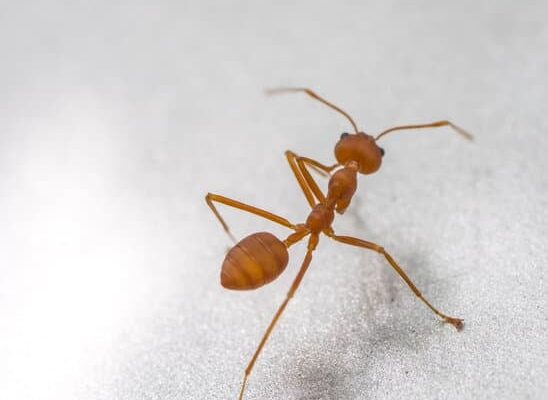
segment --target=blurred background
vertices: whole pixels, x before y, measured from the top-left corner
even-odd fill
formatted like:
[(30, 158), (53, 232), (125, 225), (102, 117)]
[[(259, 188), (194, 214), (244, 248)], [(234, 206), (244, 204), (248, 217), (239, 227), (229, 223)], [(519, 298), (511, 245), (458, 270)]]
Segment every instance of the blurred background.
[[(264, 97), (263, 88), (290, 85), (311, 87), (350, 113), (364, 131), (372, 134), (394, 125), (449, 119), (476, 134), (472, 144), (447, 129), (395, 133), (383, 139), (384, 164), (376, 175), (360, 177), (359, 188), (348, 213), (336, 220), (335, 231), (377, 242), (390, 251), (432, 303), (449, 314), (466, 319), (466, 328), (459, 333), (437, 321), (378, 255), (322, 240), (300, 289), (275, 330), (251, 377), (246, 399), (541, 399), (548, 390), (548, 340), (546, 275), (548, 234), (547, 3), (542, 1), (291, 2), (239, 1), (53, 1), (3, 2), (0, 19), (0, 399), (235, 399), (246, 365), (275, 310), (282, 301), (304, 255), (303, 245), (292, 247), (290, 266), (276, 282), (254, 292), (229, 292), (219, 285), (219, 270), (230, 242), (204, 203), (206, 192), (224, 194), (302, 223), (309, 209), (282, 155), (286, 148), (331, 165), (335, 142), (350, 127), (342, 117), (300, 94)], [(282, 237), (288, 232), (256, 218), (226, 208), (222, 211), (238, 237), (266, 229)]]

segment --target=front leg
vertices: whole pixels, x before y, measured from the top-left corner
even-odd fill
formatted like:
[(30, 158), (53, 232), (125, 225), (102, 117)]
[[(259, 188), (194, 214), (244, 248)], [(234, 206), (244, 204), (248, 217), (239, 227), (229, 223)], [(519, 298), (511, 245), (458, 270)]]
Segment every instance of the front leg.
[(326, 166), (315, 160), (305, 157), (301, 157), (289, 150), (284, 153), (285, 154), (289, 164), (311, 208), (315, 206), (317, 201), (321, 203), (325, 202), (325, 197), (308, 170), (307, 166), (328, 176), (338, 165)]

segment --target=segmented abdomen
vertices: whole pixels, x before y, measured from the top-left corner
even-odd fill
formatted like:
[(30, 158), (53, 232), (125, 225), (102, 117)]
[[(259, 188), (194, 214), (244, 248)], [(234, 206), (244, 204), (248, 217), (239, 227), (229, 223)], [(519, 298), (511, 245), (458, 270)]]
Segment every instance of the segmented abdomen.
[(288, 254), (286, 245), (273, 235), (267, 232), (259, 232), (246, 237), (234, 246), (227, 254), (223, 263), (221, 273), (221, 282), (222, 286), (228, 289), (239, 290), (246, 290), (255, 289), (264, 285), (276, 279), (283, 271), (287, 265), (288, 261)]

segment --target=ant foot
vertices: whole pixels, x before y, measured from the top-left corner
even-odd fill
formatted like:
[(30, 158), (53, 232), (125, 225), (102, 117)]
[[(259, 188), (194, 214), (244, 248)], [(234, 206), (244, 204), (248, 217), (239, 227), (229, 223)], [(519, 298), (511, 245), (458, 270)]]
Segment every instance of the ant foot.
[(461, 331), (463, 329), (464, 325), (463, 319), (449, 317), (445, 317), (443, 318), (444, 322), (452, 324), (457, 330), (457, 331)]

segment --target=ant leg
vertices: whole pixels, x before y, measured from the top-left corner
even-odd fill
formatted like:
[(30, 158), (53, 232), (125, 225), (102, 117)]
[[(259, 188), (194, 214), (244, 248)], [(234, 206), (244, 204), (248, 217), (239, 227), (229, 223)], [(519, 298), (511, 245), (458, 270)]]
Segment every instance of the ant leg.
[[(329, 176), (332, 170), (339, 166), (339, 164), (335, 164), (331, 166), (326, 166), (315, 160), (305, 157), (301, 157), (291, 151), (287, 150), (285, 154), (289, 164), (301, 188), (307, 199), (316, 197), (319, 202), (325, 202), (325, 197), (306, 167), (308, 166), (318, 172), (325, 176)], [(309, 201), (312, 208), (314, 207), (315, 203), (313, 204)]]
[(448, 316), (442, 313), (429, 303), (400, 266), (396, 262), (392, 257), (383, 247), (371, 242), (365, 241), (357, 238), (345, 236), (338, 236), (331, 232), (326, 232), (327, 235), (333, 239), (339, 242), (350, 245), (369, 249), (375, 251), (380, 254), (382, 254), (394, 269), (406, 283), (418, 298), (424, 303), (437, 315), (445, 322), (452, 324), (457, 330), (461, 330), (463, 326), (463, 320), (461, 319)]
[(269, 212), (223, 196), (209, 193), (205, 197), (206, 202), (219, 221), (230, 238), (236, 243), (237, 241), (230, 231), (228, 226), (218, 211), (213, 202), (217, 202), (229, 206), (248, 212), (284, 226), (297, 231), (297, 227), (286, 219)]
[(330, 176), (331, 172), (336, 168), (339, 167), (340, 164), (337, 163), (330, 166), (326, 166), (313, 159), (312, 159), (305, 157), (298, 157), (301, 159), (313, 169), (320, 174), (324, 176)]
[(394, 127), (386, 130), (380, 133), (374, 140), (377, 140), (384, 135), (390, 132), (398, 130), (416, 129), (427, 128), (435, 128), (439, 127), (448, 126), (455, 130), (459, 134), (465, 138), (469, 140), (473, 140), (473, 135), (472, 135), (462, 128), (446, 120), (441, 121), (437, 121), (432, 123), (425, 124), (411, 125), (406, 125)]
[[(301, 187), (305, 193), (305, 196), (314, 195), (320, 203), (325, 203), (325, 197), (312, 177), (306, 167), (305, 162), (305, 158), (301, 157), (294, 153), (290, 151), (286, 151), (286, 156), (294, 173), (298, 180)], [(320, 163), (316, 162), (318, 165), (322, 165)]]
[(263, 336), (253, 356), (245, 369), (244, 376), (239, 395), (239, 400), (242, 400), (246, 385), (255, 363), (274, 327), (290, 300), (294, 295), (300, 284), (309, 266), (312, 259), (312, 253), (316, 246), (318, 239), (318, 235), (312, 235), (308, 244), (308, 249), (299, 271), (290, 288), (283, 303), (279, 307)]
[(327, 166), (313, 159), (306, 157), (299, 156), (291, 151), (287, 151), (286, 153), (290, 153), (293, 157), (307, 165), (318, 173), (323, 176), (330, 176), (331, 172), (341, 164), (336, 163), (330, 166)]
[[(326, 172), (326, 171), (320, 168), (313, 164), (309, 164), (309, 167), (321, 176), (326, 178), (330, 176), (330, 172)], [(338, 164), (334, 166), (338, 166)]]
[(299, 185), (309, 204), (311, 208), (314, 208), (316, 204), (316, 201), (312, 192), (310, 188), (302, 174), (296, 160), (298, 157), (296, 154), (288, 150), (285, 153), (286, 158), (294, 175), (297, 180)]
[(306, 157), (297, 156), (296, 161), (302, 175), (310, 188), (317, 198), (321, 203), (325, 203), (326, 199), (322, 192), (319, 188), (314, 178), (310, 174), (307, 168), (307, 165), (313, 168), (321, 168), (328, 174), (339, 165), (337, 164), (330, 167), (325, 166), (314, 160)]
[(337, 163), (330, 166), (327, 166), (313, 159), (307, 157), (303, 157), (299, 156), (292, 152), (288, 151), (292, 154), (293, 157), (297, 159), (297, 162), (301, 161), (313, 170), (320, 175), (324, 177), (329, 177), (334, 169), (341, 165)]

